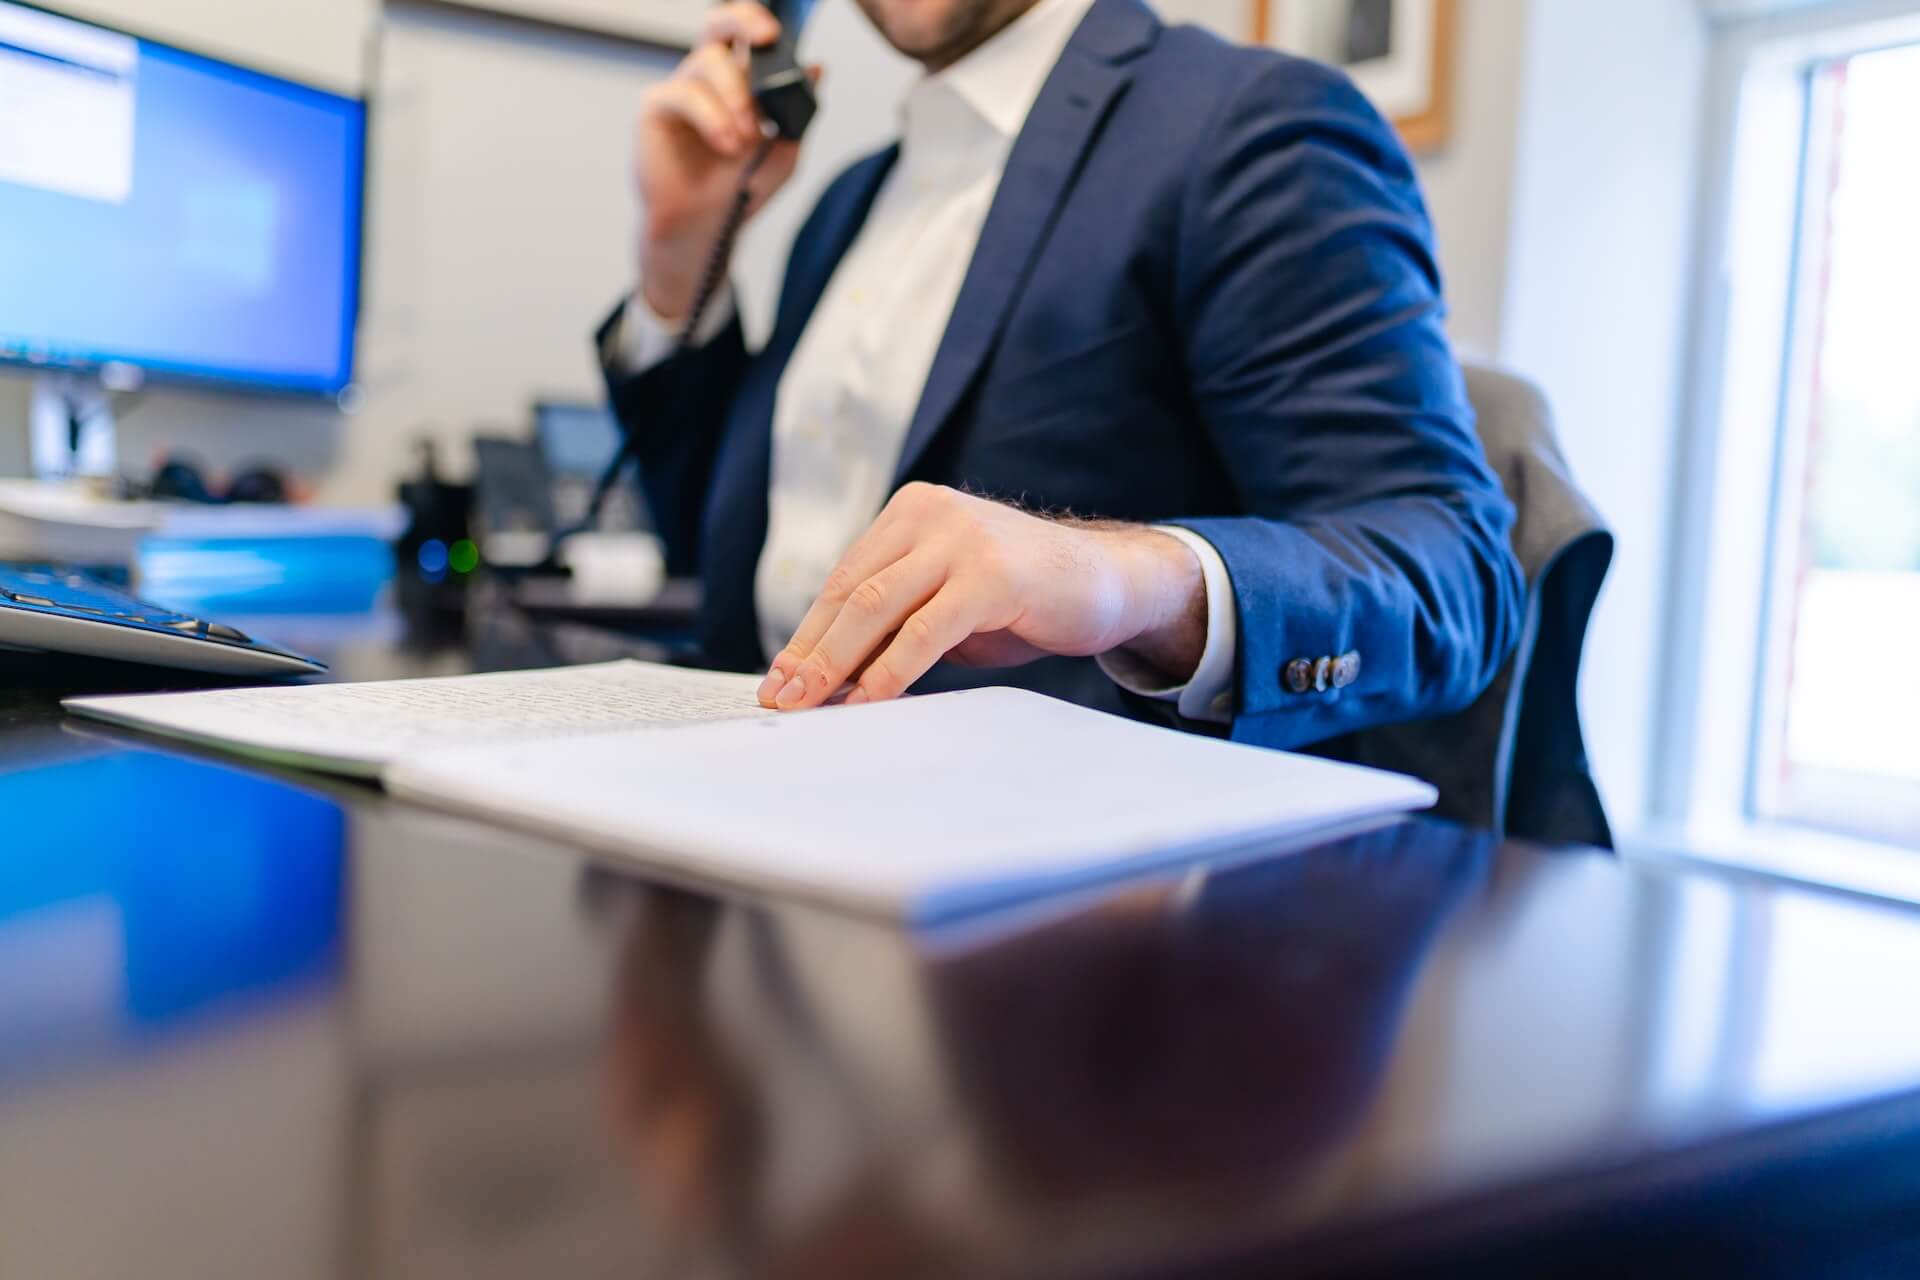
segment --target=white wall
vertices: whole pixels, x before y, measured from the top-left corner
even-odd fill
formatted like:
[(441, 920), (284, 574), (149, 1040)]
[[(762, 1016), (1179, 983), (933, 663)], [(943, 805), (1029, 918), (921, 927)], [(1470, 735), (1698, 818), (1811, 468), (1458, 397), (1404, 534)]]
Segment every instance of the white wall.
[(1591, 754), (1616, 825), (1631, 832), (1642, 821), (1657, 746), (1655, 706), (1665, 660), (1664, 615), (1670, 520), (1687, 349), (1685, 321), (1694, 245), (1694, 213), (1708, 52), (1706, 23), (1692, 7), (1669, 0), (1533, 0), (1514, 165), (1514, 203), (1501, 357), (1542, 384), (1557, 412), (1573, 472), (1616, 530), (1619, 550), (1589, 636), (1581, 699)]
[(684, 0), (455, 0), (459, 3), (552, 23), (560, 23), (626, 35), (648, 40), (686, 43), (696, 39), (703, 19), (703, 6)]
[(1467, 0), (1457, 6), (1458, 18), (1453, 137), (1442, 150), (1416, 158), (1435, 228), (1450, 307), (1449, 332), (1462, 354), (1482, 358), (1497, 354), (1504, 329), (1507, 277), (1507, 248), (1511, 232), (1514, 151), (1517, 135), (1530, 0)]
[(361, 406), (341, 424), (327, 489), (337, 497), (383, 498), (409, 463), (413, 440), (431, 437), (454, 472), (467, 469), (467, 442), (478, 427), (521, 432), (534, 397), (595, 398), (601, 393), (588, 337), (631, 271), (631, 188), (628, 165), (634, 110), (643, 88), (672, 64), (670, 54), (636, 45), (436, 10), (399, 8), (388, 13), (381, 47), (370, 150), (370, 220), (360, 358)]
[(157, 0), (62, 0), (61, 10), (77, 17), (90, 18), (153, 38), (316, 83), (339, 92), (358, 93), (366, 84), (367, 44), (380, 0)]

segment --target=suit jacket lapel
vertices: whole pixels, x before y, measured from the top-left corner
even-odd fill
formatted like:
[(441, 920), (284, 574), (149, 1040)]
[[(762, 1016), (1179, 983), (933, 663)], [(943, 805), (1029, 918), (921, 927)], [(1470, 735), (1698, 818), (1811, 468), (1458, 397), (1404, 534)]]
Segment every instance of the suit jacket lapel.
[(1152, 39), (1158, 21), (1136, 0), (1099, 0), (1078, 29), (1044, 86), (1011, 153), (958, 298), (903, 445), (893, 482), (903, 483), (932, 440), (949, 421), (993, 349), (1011, 305), (1018, 296), (1104, 118), (1132, 78), (1127, 62)]

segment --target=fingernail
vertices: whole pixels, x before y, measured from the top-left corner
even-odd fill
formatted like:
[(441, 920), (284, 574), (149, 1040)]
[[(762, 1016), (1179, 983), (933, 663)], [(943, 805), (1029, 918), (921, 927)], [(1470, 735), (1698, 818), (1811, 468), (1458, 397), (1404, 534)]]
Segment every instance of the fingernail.
[(781, 688), (775, 700), (777, 706), (783, 709), (789, 709), (799, 704), (805, 698), (805, 687), (802, 681), (796, 676)]
[(777, 693), (784, 685), (787, 679), (786, 674), (776, 665), (769, 672), (757, 689), (757, 699), (764, 704), (773, 702)]
[(863, 688), (857, 687), (850, 691), (844, 700), (843, 705), (848, 706), (859, 705), (870, 701), (869, 693)]

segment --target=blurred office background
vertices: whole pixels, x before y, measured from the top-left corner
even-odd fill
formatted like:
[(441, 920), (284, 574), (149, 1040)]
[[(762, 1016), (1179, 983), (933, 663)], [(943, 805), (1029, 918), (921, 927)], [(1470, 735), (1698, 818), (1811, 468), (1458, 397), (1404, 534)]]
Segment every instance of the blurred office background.
[[(1448, 130), (1419, 160), (1437, 224), (1461, 352), (1511, 366), (1540, 383), (1556, 408), (1575, 473), (1619, 533), (1619, 553), (1590, 636), (1583, 691), (1588, 738), (1607, 803), (1628, 845), (1655, 851), (1723, 849), (1871, 887), (1920, 894), (1920, 844), (1920, 662), (1920, 369), (1911, 299), (1920, 293), (1920, 183), (1911, 160), (1911, 122), (1920, 116), (1920, 2), (1912, 0), (1456, 0)], [(586, 334), (630, 279), (634, 217), (629, 166), (636, 102), (700, 18), (698, 0), (280, 0), (66, 0), (59, 9), (370, 99), (371, 129), (359, 384), (350, 408), (156, 389), (119, 427), (122, 462), (136, 467), (164, 448), (223, 467), (268, 456), (313, 481), (322, 501), (388, 500), (424, 435), (459, 475), (476, 433), (524, 430), (530, 403), (598, 394)], [(848, 0), (824, 0), (805, 40), (806, 53), (829, 66), (824, 111), (792, 189), (753, 227), (737, 268), (751, 329), (764, 328), (786, 244), (819, 189), (848, 159), (885, 141), (910, 69), (880, 46)], [(1167, 10), (1245, 33), (1243, 0), (1165, 0)], [(0, 373), (0, 425), (25, 421), (27, 380)], [(25, 430), (0, 430), (0, 474), (26, 472)]]
[[(1920, 182), (1911, 135), (1920, 114), (1920, 0), (1459, 0), (1449, 136), (1419, 160), (1437, 223), (1462, 353), (1506, 363), (1540, 382), (1556, 407), (1574, 470), (1618, 531), (1620, 552), (1590, 638), (1582, 702), (1596, 769), (1624, 843), (1645, 854), (1718, 853), (1877, 891), (1920, 897), (1920, 530)], [(0, 1246), (27, 1273), (35, 1245), (101, 1273), (138, 1257), (213, 1276), (238, 1256), (305, 1259), (301, 1273), (507, 1275), (575, 1248), (580, 1272), (620, 1250), (601, 1233), (624, 1216), (590, 1198), (617, 1177), (570, 1163), (597, 1133), (592, 1056), (610, 998), (603, 938), (561, 927), (583, 908), (577, 868), (502, 840), (486, 877), (470, 877), (470, 830), (404, 811), (358, 830), (328, 800), (261, 781), (257, 792), (221, 789), (243, 852), (219, 875), (191, 832), (179, 839), (201, 882), (249, 886), (228, 897), (182, 902), (161, 892), (180, 873), (76, 856), (0, 890), (0, 1017), (73, 1046), (62, 1086), (0, 1116), (0, 1198), (34, 1234)], [(525, 431), (534, 400), (585, 400), (598, 392), (586, 334), (629, 280), (633, 215), (628, 159), (639, 92), (676, 60), (670, 41), (698, 20), (699, 0), (488, 0), (556, 21), (411, 0), (57, 0), (70, 11), (370, 99), (371, 129), (359, 393), (351, 408), (156, 388), (120, 421), (121, 461), (136, 470), (163, 448), (229, 468), (269, 457), (313, 481), (323, 502), (387, 501), (424, 434), (460, 474), (476, 434)], [(1892, 942), (1802, 902), (1748, 918), (1717, 884), (1697, 881), (1629, 900), (1579, 891), (1530, 924), (1569, 948), (1633, 936), (1546, 994), (1459, 958), (1433, 980), (1482, 993), (1486, 1009), (1531, 1003), (1639, 1032), (1621, 1042), (1683, 1047), (1675, 1062), (1591, 1060), (1578, 1033), (1537, 1035), (1528, 1058), (1557, 1089), (1502, 1102), (1509, 1134), (1597, 1113), (1616, 1092), (1675, 1090), (1738, 1059), (1715, 1045), (1755, 1043), (1759, 1096), (1784, 1097), (1816, 1080), (1817, 1047), (1778, 1038), (1797, 1010), (1866, 1008), (1910, 977), (1879, 962)], [(786, 243), (818, 190), (847, 159), (884, 141), (910, 70), (880, 48), (848, 0), (823, 0), (806, 45), (831, 71), (799, 180), (752, 230), (738, 270), (751, 322), (764, 327)], [(130, 789), (82, 739), (66, 769), (93, 822), (140, 830), (162, 801)], [(1459, 1088), (1512, 1044), (1466, 1015), (1413, 1027)], [(0, 370), (0, 475), (26, 474), (28, 378)], [(1696, 956), (1687, 1000), (1649, 1001), (1646, 982), (1677, 944), (1719, 932), (1725, 950)], [(874, 943), (857, 936), (823, 948), (823, 986), (875, 991)], [(1742, 963), (1760, 936), (1829, 963), (1775, 969)], [(1238, 28), (1240, 0), (1180, 0), (1186, 13)], [(337, 1255), (335, 1220), (373, 1206), (351, 1260)], [(200, 773), (183, 765), (164, 803), (190, 813)], [(1429, 1107), (1426, 1079), (1410, 1075), (1382, 1106)], [(1723, 986), (1744, 992), (1726, 1026), (1701, 1019)], [(108, 1224), (85, 1212), (100, 1201), (137, 1206)], [(214, 974), (188, 964), (210, 947), (231, 958)], [(50, 965), (72, 977), (63, 987), (31, 982)]]

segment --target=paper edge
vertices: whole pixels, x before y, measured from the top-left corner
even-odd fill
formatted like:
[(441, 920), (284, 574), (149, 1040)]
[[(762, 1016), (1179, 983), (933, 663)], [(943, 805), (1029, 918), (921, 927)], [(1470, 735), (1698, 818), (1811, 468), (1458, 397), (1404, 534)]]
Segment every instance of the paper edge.
[(379, 780), (389, 761), (373, 756), (333, 756), (270, 746), (234, 736), (222, 736), (200, 733), (88, 703), (93, 699), (69, 699), (61, 704), (70, 714), (148, 736), (186, 743), (225, 755), (332, 775)]

